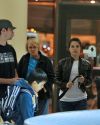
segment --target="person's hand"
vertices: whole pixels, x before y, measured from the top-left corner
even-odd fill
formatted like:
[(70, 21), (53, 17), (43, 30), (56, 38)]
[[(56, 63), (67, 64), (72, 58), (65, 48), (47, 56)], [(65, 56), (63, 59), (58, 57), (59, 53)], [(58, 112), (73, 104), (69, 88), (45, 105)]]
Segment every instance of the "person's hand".
[(43, 90), (44, 84), (47, 82), (43, 81), (39, 82), (41, 83), (37, 83), (35, 80), (32, 84), (32, 88), (37, 92), (39, 92), (42, 88)]
[(13, 83), (13, 85), (16, 81), (22, 79), (18, 77), (15, 77), (11, 79), (11, 83)]
[(73, 83), (70, 81), (66, 84), (66, 88), (70, 88), (69, 89), (73, 86)]
[(40, 88), (43, 88), (45, 83), (47, 82), (43, 81), (40, 81), (42, 82), (38, 82), (40, 83), (38, 84)]
[(46, 92), (47, 91), (45, 87), (44, 87), (44, 83), (45, 85), (46, 81), (41, 81), (39, 84), (40, 88), (43, 88), (44, 92)]
[(85, 77), (84, 79), (83, 75), (80, 75), (79, 80), (80, 83), (84, 83)]

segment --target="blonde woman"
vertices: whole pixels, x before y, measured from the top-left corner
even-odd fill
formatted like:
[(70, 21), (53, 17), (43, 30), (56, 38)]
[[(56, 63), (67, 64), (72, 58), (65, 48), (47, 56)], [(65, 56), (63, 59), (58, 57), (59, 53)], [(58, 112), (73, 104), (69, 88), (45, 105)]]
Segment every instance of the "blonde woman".
[(48, 114), (49, 103), (48, 99), (50, 98), (50, 92), (52, 84), (54, 81), (54, 72), (52, 64), (49, 58), (42, 54), (39, 50), (39, 42), (37, 38), (38, 37), (33, 37), (29, 36), (27, 39), (26, 47), (27, 53), (24, 55), (22, 57), (19, 62), (18, 67), (18, 71), (19, 77), (27, 79), (27, 78), (29, 74), (29, 73), (38, 68), (42, 69), (47, 75), (48, 79), (45, 85), (44, 84), (44, 88), (40, 91), (39, 90), (38, 97), (38, 106), (39, 110), (38, 115), (47, 114)]

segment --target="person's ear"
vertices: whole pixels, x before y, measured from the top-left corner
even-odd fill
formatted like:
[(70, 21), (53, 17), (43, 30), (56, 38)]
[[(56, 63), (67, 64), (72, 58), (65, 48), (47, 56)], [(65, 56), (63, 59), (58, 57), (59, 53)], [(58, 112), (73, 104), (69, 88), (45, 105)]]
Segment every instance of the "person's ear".
[(7, 30), (4, 28), (2, 28), (1, 32), (5, 32)]

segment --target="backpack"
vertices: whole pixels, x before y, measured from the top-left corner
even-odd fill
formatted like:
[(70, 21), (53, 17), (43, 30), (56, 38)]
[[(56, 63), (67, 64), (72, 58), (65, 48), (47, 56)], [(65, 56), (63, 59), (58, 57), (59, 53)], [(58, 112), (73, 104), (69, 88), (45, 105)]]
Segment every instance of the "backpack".
[[(22, 82), (24, 84), (28, 85), (25, 80), (21, 80), (21, 82), (20, 81), (19, 79), (17, 82), (18, 84), (14, 84), (7, 87), (7, 96), (4, 98), (2, 98), (2, 105), (1, 103), (2, 107), (2, 112), (1, 110), (2, 113), (1, 114), (4, 121), (6, 120), (7, 121), (11, 121), (12, 118), (14, 114), (14, 110), (16, 102), (16, 101), (22, 92), (28, 93), (29, 94), (33, 97), (34, 97), (35, 100), (35, 95), (31, 95), (33, 94), (26, 88), (22, 88), (24, 87), (20, 86), (19, 82), (20, 84)], [(35, 108), (36, 107), (36, 103), (34, 99), (33, 105), (34, 103), (33, 107)], [(19, 83), (19, 86), (18, 85)]]

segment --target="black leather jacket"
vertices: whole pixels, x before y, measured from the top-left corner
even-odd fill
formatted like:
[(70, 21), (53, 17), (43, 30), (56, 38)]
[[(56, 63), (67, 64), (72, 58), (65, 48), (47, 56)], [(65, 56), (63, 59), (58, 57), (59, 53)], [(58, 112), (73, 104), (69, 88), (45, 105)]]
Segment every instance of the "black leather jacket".
[[(55, 72), (56, 78), (56, 84), (58, 84), (63, 91), (66, 90), (66, 85), (69, 80), (72, 67), (72, 66), (74, 59), (71, 57), (67, 57), (65, 58), (64, 58), (60, 60), (56, 69), (56, 74)], [(80, 85), (80, 89), (82, 89), (91, 85), (92, 83), (92, 68), (89, 62), (86, 60), (82, 58), (79, 58), (79, 67), (78, 65), (79, 69), (78, 67), (79, 73), (79, 75), (83, 75), (85, 78), (84, 85), (83, 83), (81, 87)]]
[[(43, 88), (40, 92), (39, 90), (39, 99), (43, 99), (51, 97), (50, 96), (50, 92), (52, 85), (54, 82), (54, 75), (55, 77), (54, 73), (53, 66), (49, 58), (45, 56), (40, 52), (39, 51), (40, 59), (39, 58), (38, 63), (36, 67), (37, 68), (41, 68), (44, 72), (45, 70), (46, 75), (47, 73), (48, 80), (46, 84), (45, 83), (46, 92), (44, 92)], [(18, 73), (19, 77), (24, 78), (26, 79), (26, 75), (28, 71), (28, 67), (30, 55), (28, 52), (27, 54), (23, 55), (19, 62), (17, 70), (18, 70)]]

